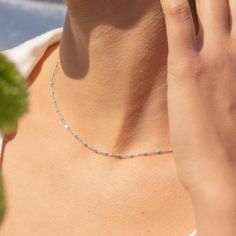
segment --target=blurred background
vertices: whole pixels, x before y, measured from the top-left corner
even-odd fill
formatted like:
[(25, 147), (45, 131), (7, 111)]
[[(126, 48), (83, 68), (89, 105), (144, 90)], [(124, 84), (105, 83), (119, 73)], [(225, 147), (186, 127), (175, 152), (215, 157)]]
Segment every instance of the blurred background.
[(0, 36), (0, 51), (16, 46), (21, 43), (31, 38), (55, 28), (63, 26), (66, 9), (65, 5), (63, 0), (0, 0), (0, 27), (1, 31)]

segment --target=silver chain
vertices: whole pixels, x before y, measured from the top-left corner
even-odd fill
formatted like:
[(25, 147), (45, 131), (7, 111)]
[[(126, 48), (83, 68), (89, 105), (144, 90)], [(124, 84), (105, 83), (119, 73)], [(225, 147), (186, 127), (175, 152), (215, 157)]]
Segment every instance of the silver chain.
[(50, 85), (51, 89), (52, 103), (54, 104), (56, 113), (58, 114), (63, 125), (74, 137), (75, 138), (80, 141), (81, 144), (85, 147), (98, 154), (104, 155), (107, 156), (116, 157), (122, 159), (127, 158), (131, 158), (141, 156), (147, 156), (160, 154), (165, 153), (169, 153), (174, 151), (172, 149), (164, 150), (157, 149), (153, 151), (149, 152), (134, 153), (122, 154), (118, 153), (114, 153), (102, 151), (88, 144), (86, 141), (79, 137), (79, 135), (75, 132), (73, 130), (68, 124), (65, 120), (61, 113), (61, 112), (58, 107), (57, 102), (55, 98), (54, 89), (54, 79), (56, 71), (58, 67), (59, 62), (57, 61), (54, 67), (51, 77)]

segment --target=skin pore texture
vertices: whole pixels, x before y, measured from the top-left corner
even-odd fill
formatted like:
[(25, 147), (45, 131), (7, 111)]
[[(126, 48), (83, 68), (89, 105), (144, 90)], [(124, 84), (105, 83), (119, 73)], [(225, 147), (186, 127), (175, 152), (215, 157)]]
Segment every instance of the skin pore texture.
[[(147, 150), (154, 150), (158, 147), (170, 147), (168, 131), (167, 103), (166, 94), (167, 89), (166, 78), (166, 67), (167, 41), (165, 33), (164, 19), (160, 4), (156, 1), (126, 1), (67, 1), (70, 17), (66, 17), (66, 27), (62, 39), (60, 51), (61, 55), (61, 63), (64, 73), (59, 70), (57, 76), (61, 78), (57, 85), (58, 93), (64, 93), (63, 99), (65, 106), (68, 102), (71, 106), (70, 110), (80, 110), (79, 114), (74, 114), (73, 120), (77, 125), (83, 119), (83, 127), (78, 127), (81, 133), (85, 129), (91, 143), (96, 146), (115, 152), (139, 152)], [(96, 130), (96, 136), (92, 137), (87, 132), (92, 129)]]
[(16, 137), (8, 141), (4, 154), (3, 174), (5, 178), (8, 203), (8, 211), (0, 231), (1, 236), (26, 235), (81, 235), (135, 235), (188, 236), (195, 228), (194, 216), (191, 201), (188, 194), (180, 184), (176, 173), (173, 154), (122, 160), (97, 155), (82, 147), (69, 133), (65, 131), (50, 102), (49, 79), (54, 64), (59, 60), (59, 67), (55, 75), (55, 92), (60, 109), (66, 120), (90, 144), (106, 151), (121, 153), (151, 151), (157, 148), (164, 149), (171, 148), (168, 125), (166, 68), (168, 51), (164, 17), (160, 2), (155, 0), (65, 0), (68, 7), (61, 43), (50, 47), (29, 77), (30, 85), (30, 112), (23, 117), (19, 124)]
[[(87, 134), (91, 143), (98, 147), (115, 152), (132, 152), (151, 151), (159, 147), (163, 149), (170, 148), (167, 109), (167, 94), (166, 71), (167, 45), (163, 13), (159, 1), (153, 0), (142, 1), (116, 0), (83, 1), (67, 0), (68, 12), (60, 49), (60, 55), (61, 65), (57, 75), (60, 79), (57, 85), (58, 93), (62, 96), (64, 105), (70, 104), (70, 110), (80, 112), (71, 114), (71, 118), (81, 132)], [(96, 129), (96, 136), (92, 137), (89, 132)], [(86, 123), (79, 126), (81, 120)]]

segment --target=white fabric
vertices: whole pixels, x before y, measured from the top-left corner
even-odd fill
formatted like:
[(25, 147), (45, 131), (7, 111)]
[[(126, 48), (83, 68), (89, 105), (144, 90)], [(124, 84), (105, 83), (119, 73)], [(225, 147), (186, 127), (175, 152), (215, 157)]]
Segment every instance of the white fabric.
[(18, 46), (2, 52), (0, 52), (7, 56), (10, 60), (14, 62), (21, 73), (27, 78), (30, 73), (34, 67), (43, 55), (47, 48), (54, 43), (60, 40), (61, 35), (62, 31), (62, 28), (59, 28), (52, 30), (45, 33), (27, 41), (19, 45)]
[[(38, 36), (24, 42), (17, 46), (7, 50), (0, 52), (3, 54), (10, 60), (15, 63), (15, 64), (17, 68), (22, 74), (27, 79), (30, 73), (39, 60), (40, 60), (49, 46), (59, 41), (60, 41), (61, 36), (63, 29), (64, 28), (56, 28)], [(0, 133), (0, 158), (2, 154), (4, 136)]]
[[(15, 63), (19, 71), (27, 78), (33, 69), (34, 67), (44, 54), (47, 48), (51, 45), (55, 43), (60, 41), (63, 28), (59, 28), (52, 30), (40, 35), (25, 42), (21, 44), (16, 47), (0, 52), (2, 53), (9, 59)], [(1, 155), (3, 137), (0, 132), (0, 153)], [(195, 229), (189, 236), (197, 236), (196, 231)]]

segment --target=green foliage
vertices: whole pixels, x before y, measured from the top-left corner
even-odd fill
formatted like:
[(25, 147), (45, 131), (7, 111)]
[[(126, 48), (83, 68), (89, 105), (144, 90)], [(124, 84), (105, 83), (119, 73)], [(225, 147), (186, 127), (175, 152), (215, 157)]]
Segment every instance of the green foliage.
[(28, 110), (27, 98), (28, 96), (27, 86), (27, 82), (21, 75), (18, 71), (14, 64), (6, 60), (6, 57), (0, 53), (0, 129), (3, 134), (11, 133), (15, 131), (17, 126), (17, 121), (22, 114)]
[[(28, 93), (27, 89), (28, 85), (26, 79), (23, 77), (21, 75), (13, 63), (8, 61), (4, 55), (0, 54), (0, 130), (3, 135), (15, 132), (17, 127), (17, 121), (24, 112), (28, 111), (28, 99), (27, 101)], [(3, 177), (1, 172), (0, 179), (0, 223), (2, 222), (5, 211), (4, 186)]]

